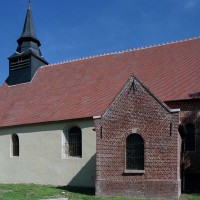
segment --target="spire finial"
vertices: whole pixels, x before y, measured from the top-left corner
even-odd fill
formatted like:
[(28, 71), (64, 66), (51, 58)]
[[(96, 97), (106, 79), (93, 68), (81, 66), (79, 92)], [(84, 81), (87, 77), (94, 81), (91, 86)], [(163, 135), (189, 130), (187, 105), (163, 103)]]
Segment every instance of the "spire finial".
[(31, 2), (32, 1), (28, 0), (28, 9), (31, 9)]
[(28, 7), (25, 20), (23, 30), (21, 36), (17, 41), (18, 41), (18, 44), (20, 44), (28, 38), (28, 40), (35, 41), (38, 45), (39, 47), (40, 45), (40, 43), (36, 36), (33, 20), (32, 12), (31, 7), (31, 0), (28, 0)]

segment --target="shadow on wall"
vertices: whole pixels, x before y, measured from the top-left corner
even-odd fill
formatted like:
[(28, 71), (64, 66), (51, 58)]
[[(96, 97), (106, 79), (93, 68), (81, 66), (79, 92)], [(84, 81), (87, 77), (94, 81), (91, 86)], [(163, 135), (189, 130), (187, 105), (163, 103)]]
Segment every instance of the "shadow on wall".
[(188, 112), (184, 118), (182, 120), (183, 125), (184, 124), (192, 122), (194, 123), (194, 121), (197, 127), (198, 130), (200, 122), (200, 117), (199, 112), (200, 114), (200, 109), (199, 109), (195, 111), (192, 111)]
[[(96, 154), (94, 154), (86, 164), (86, 165), (81, 168), (81, 169), (74, 177), (67, 186), (65, 186), (57, 187), (60, 189), (64, 189), (68, 191), (77, 193), (84, 194), (92, 195), (95, 193), (95, 189), (96, 173)], [(78, 186), (77, 188), (77, 185), (80, 185), (80, 187)]]
[(194, 152), (184, 152), (184, 160), (183, 164), (184, 176), (184, 187), (183, 185), (184, 192), (193, 193), (200, 193), (200, 149), (200, 114), (199, 116), (200, 110), (195, 110), (197, 111), (192, 111), (187, 113), (187, 114), (183, 119), (182, 123), (184, 124), (191, 123), (191, 122), (195, 124), (196, 130), (195, 129), (196, 135), (195, 133), (196, 143), (196, 148)]

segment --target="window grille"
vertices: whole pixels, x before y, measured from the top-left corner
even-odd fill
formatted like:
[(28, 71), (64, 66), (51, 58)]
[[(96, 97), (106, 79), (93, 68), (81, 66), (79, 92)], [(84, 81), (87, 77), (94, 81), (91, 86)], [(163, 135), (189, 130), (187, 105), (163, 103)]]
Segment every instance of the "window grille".
[(126, 169), (133, 170), (144, 170), (144, 142), (141, 136), (137, 134), (132, 134), (128, 136), (126, 142)]
[(186, 124), (185, 128), (186, 132), (185, 143), (185, 151), (195, 151), (195, 125), (191, 123), (187, 123), (189, 124)]
[(81, 129), (78, 127), (74, 127), (70, 129), (69, 134), (69, 138), (68, 142), (69, 146), (69, 156), (76, 157), (82, 157), (82, 138)]
[(13, 156), (19, 156), (19, 138), (17, 134), (13, 134), (12, 137), (12, 152)]

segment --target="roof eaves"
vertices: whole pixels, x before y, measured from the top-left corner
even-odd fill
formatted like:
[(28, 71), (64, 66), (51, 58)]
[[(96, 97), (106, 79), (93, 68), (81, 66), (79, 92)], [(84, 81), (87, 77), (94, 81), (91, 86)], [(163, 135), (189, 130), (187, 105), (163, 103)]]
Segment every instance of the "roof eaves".
[(0, 129), (4, 129), (12, 127), (17, 127), (28, 126), (32, 125), (32, 126), (36, 125), (36, 126), (44, 124), (58, 123), (62, 123), (67, 121), (68, 122), (76, 120), (76, 121), (80, 120), (93, 119), (93, 117), (91, 116), (87, 116), (83, 117), (77, 118), (62, 119), (52, 120), (44, 121), (30, 122), (24, 123), (20, 123), (4, 125), (0, 125)]

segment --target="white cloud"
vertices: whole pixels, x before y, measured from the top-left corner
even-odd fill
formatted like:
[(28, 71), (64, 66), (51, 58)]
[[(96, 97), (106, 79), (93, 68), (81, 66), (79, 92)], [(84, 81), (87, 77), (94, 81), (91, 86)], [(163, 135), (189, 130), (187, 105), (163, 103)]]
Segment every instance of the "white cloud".
[(186, 9), (190, 9), (196, 6), (199, 2), (198, 1), (200, 0), (187, 0), (184, 6), (185, 6)]

